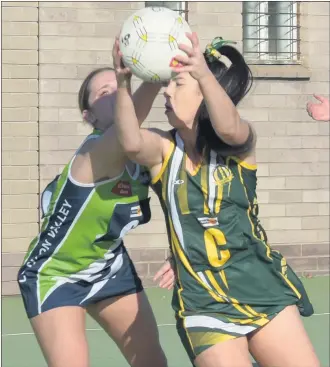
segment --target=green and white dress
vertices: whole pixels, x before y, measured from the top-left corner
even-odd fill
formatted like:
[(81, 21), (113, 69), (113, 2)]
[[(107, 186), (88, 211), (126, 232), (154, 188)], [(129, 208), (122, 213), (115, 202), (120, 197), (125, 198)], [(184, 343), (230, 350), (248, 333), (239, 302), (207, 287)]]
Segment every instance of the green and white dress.
[[(123, 244), (123, 237), (132, 229), (150, 220), (150, 212), (148, 192), (148, 173), (141, 167), (136, 165), (133, 175), (126, 167), (118, 177), (93, 184), (83, 184), (75, 181), (71, 175), (71, 167), (74, 156), (61, 173), (47, 186), (42, 195), (41, 205), (44, 215), (42, 227), (38, 236), (32, 241), (18, 274), (18, 281), (29, 319), (50, 309), (63, 306), (79, 306), (84, 307), (109, 297), (137, 292), (142, 290), (141, 282)], [(101, 133), (94, 131), (85, 141), (98, 138)]]

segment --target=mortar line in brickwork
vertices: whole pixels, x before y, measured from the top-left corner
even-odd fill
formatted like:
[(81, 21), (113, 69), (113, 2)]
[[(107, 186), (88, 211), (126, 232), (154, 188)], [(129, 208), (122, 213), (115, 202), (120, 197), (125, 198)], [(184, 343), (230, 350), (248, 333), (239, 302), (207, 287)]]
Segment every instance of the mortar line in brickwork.
[(37, 75), (38, 91), (37, 89), (38, 97), (38, 105), (37, 107), (38, 111), (37, 118), (37, 122), (38, 148), (37, 146), (38, 152), (38, 158), (37, 162), (38, 168), (38, 206), (37, 205), (38, 213), (38, 222), (39, 230), (41, 230), (41, 221), (40, 204), (41, 200), (40, 193), (40, 189), (41, 185), (40, 184), (41, 179), (40, 158), (40, 61), (39, 63), (40, 57), (40, 18), (40, 2), (37, 2), (37, 30), (38, 28), (37, 37)]

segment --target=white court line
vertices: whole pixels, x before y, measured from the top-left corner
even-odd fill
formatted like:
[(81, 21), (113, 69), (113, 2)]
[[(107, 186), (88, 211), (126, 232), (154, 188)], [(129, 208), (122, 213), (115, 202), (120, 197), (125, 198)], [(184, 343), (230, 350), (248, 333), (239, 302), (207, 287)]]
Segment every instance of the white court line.
[[(16, 336), (21, 336), (34, 335), (34, 333), (33, 333), (27, 332), (29, 333), (16, 333), (4, 334), (0, 335), (3, 337)], [(87, 331), (104, 331), (103, 329), (99, 328), (93, 328), (89, 329), (84, 329)], [(321, 316), (330, 315), (330, 313), (316, 313), (318, 314), (313, 314), (312, 317), (317, 316)], [(156, 325), (159, 327), (175, 326), (177, 324), (158, 324), (160, 325)]]
[[(29, 333), (19, 333), (7, 334), (3, 334), (1, 335), (2, 337), (15, 336), (34, 335), (34, 333), (27, 332)], [(104, 331), (104, 329), (100, 328), (93, 328), (91, 329), (87, 328), (86, 331)], [(174, 326), (177, 324), (159, 324), (158, 327)]]

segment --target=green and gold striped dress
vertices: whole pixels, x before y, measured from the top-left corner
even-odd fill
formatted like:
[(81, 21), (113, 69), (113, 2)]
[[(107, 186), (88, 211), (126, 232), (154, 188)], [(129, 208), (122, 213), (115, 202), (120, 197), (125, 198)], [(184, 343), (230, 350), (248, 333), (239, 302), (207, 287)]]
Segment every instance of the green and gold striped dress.
[(175, 130), (171, 130), (172, 138), (171, 147), (164, 161), (161, 171), (152, 181), (153, 187), (159, 198), (165, 215), (170, 242), (175, 261), (178, 279), (173, 296), (172, 305), (176, 313), (178, 332), (191, 360), (207, 348), (219, 342), (249, 334), (267, 323), (288, 305), (297, 304), (300, 312), (304, 317), (313, 314), (313, 308), (301, 282), (281, 254), (269, 246), (266, 234), (258, 218), (258, 205), (256, 192), (257, 180), (257, 167), (247, 163), (234, 156), (223, 157), (212, 150), (205, 150), (202, 164), (191, 174), (186, 169), (186, 155), (183, 141)]

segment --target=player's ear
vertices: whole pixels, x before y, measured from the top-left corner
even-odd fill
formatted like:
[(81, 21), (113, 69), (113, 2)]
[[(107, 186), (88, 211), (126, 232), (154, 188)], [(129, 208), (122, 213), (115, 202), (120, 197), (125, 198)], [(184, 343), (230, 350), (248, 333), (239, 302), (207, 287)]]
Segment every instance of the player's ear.
[(91, 124), (93, 127), (96, 121), (96, 118), (91, 111), (85, 110), (84, 110), (82, 114), (84, 120)]

